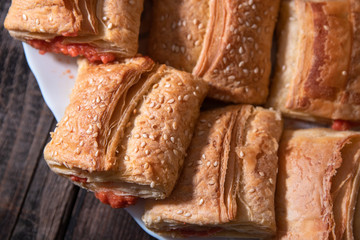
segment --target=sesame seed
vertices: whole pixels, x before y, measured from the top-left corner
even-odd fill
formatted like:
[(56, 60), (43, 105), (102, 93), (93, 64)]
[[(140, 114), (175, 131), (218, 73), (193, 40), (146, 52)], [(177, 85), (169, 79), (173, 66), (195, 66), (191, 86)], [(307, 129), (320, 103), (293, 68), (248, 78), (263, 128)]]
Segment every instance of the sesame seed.
[(269, 179), (270, 184), (273, 184), (273, 180), (274, 179), (270, 178)]
[(96, 151), (95, 154), (96, 157), (98, 157), (99, 153), (99, 151)]
[(205, 202), (203, 201), (205, 200), (201, 199), (200, 198), (199, 205), (201, 205)]
[(254, 187), (253, 189), (252, 187), (249, 191), (249, 193), (254, 193), (255, 191)]
[(112, 29), (113, 25), (112, 23), (109, 23), (107, 26), (108, 29)]
[(211, 185), (214, 185), (215, 184), (214, 180), (209, 180), (211, 181), (207, 184)]
[(264, 173), (260, 171), (259, 174), (262, 178), (264, 175)]
[(151, 140), (155, 140), (155, 139), (153, 135), (149, 135), (149, 137)]
[(218, 166), (218, 162), (216, 162), (218, 161), (214, 162), (213, 166), (214, 164), (214, 167), (216, 167)]
[(153, 188), (155, 187), (155, 182), (152, 181), (150, 184), (150, 187)]
[(206, 165), (209, 167), (211, 164), (211, 162), (209, 160)]
[(185, 53), (185, 47), (181, 46), (183, 47), (180, 47), (181, 52), (184, 53)]
[(199, 46), (200, 45), (200, 41), (198, 40), (197, 41), (196, 40), (194, 44), (196, 45), (194, 46)]
[(135, 134), (134, 137), (136, 138), (140, 138), (140, 135), (139, 134)]
[(243, 69), (244, 74), (248, 75), (249, 71), (247, 69)]
[(37, 20), (35, 21), (38, 26), (40, 23), (39, 19), (35, 19)]
[(285, 71), (286, 69), (286, 65), (283, 65), (282, 67), (282, 71)]
[(249, 0), (249, 5), (252, 5), (253, 4), (253, 0)]
[(171, 104), (175, 102), (175, 100), (173, 99), (171, 99), (166, 102), (170, 104)]
[(222, 59), (224, 64), (226, 64), (227, 61), (226, 57), (222, 57), (224, 58)]
[(177, 24), (179, 26), (183, 25), (182, 24), (181, 20), (179, 20)]
[(97, 148), (98, 146), (98, 142), (96, 140), (94, 143), (94, 147)]
[(177, 123), (175, 122), (173, 122), (172, 126), (175, 131), (177, 128)]
[(178, 96), (178, 100), (181, 101), (182, 100), (182, 96), (180, 96), (182, 95)]
[(192, 216), (191, 215), (191, 213), (187, 213), (183, 216), (188, 217)]
[(231, 44), (229, 43), (226, 47), (227, 51), (228, 50), (231, 48)]
[(228, 80), (235, 80), (236, 77), (233, 75), (232, 75), (228, 77)]
[(193, 22), (196, 26), (198, 22), (198, 20), (196, 19), (194, 19)]
[(189, 95), (185, 95), (183, 98), (184, 102), (185, 101), (189, 100)]
[(174, 137), (171, 137), (170, 139), (172, 143), (175, 143), (175, 141)]
[(191, 34), (188, 34), (187, 37), (188, 40), (191, 40), (192, 37)]
[(257, 67), (254, 69), (254, 73), (257, 74), (259, 72), (259, 68)]
[(103, 21), (107, 21), (108, 19), (109, 18), (105, 16), (101, 19), (103, 19)]
[(240, 157), (244, 157), (244, 155), (245, 155), (243, 151), (240, 151)]
[(129, 0), (129, 4), (134, 5), (135, 3), (135, 1), (133, 0)]
[(243, 47), (240, 47), (239, 49), (239, 53), (242, 54), (244, 53)]
[(164, 134), (163, 136), (164, 140), (167, 140), (168, 138), (167, 134)]
[(173, 153), (176, 155), (178, 155), (178, 151), (175, 149), (173, 149)]
[(347, 72), (346, 71), (342, 71), (342, 75), (345, 76), (347, 75)]
[(168, 83), (166, 83), (165, 86), (167, 88), (169, 88), (171, 85)]
[(143, 147), (147, 146), (146, 145), (146, 143), (145, 142), (141, 142), (140, 146)]
[(198, 26), (198, 29), (200, 29), (204, 26), (203, 25), (201, 22)]
[(244, 65), (244, 61), (241, 61), (238, 66), (241, 67)]
[(23, 14), (22, 16), (23, 20), (27, 21), (28, 19), (27, 15)]
[(142, 137), (147, 138), (148, 138), (148, 136), (145, 132), (143, 135), (142, 133)]
[(82, 146), (84, 145), (84, 142), (82, 141), (80, 141), (79, 145)]
[(177, 214), (182, 214), (183, 212), (183, 210), (179, 210), (178, 212), (177, 210)]
[(130, 159), (129, 156), (125, 155), (124, 158), (125, 161), (128, 161)]
[(145, 169), (148, 169), (149, 165), (148, 163), (145, 163), (144, 166)]
[(158, 88), (159, 84), (157, 83), (153, 85), (153, 89), (154, 89)]
[(196, 96), (197, 96), (197, 94), (194, 90), (193, 95)]
[(152, 108), (156, 105), (155, 104), (154, 102), (150, 102), (152, 103), (148, 106), (151, 108)]
[(145, 154), (148, 155), (150, 154), (150, 151), (149, 150), (145, 150)]

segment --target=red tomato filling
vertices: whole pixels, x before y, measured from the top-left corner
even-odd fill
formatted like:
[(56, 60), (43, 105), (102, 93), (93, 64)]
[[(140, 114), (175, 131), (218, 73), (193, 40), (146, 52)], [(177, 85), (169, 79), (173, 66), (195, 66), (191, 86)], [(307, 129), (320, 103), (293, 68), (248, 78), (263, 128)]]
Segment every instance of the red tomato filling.
[(26, 42), (35, 48), (40, 50), (40, 54), (44, 54), (47, 52), (61, 53), (67, 55), (74, 57), (81, 55), (87, 58), (91, 62), (96, 62), (100, 61), (105, 63), (111, 62), (115, 60), (115, 55), (111, 53), (106, 53), (98, 52), (96, 48), (91, 46), (88, 44), (80, 44), (76, 43), (68, 44), (62, 44), (63, 37), (57, 37), (52, 40), (48, 42), (44, 40), (29, 40)]
[(111, 191), (108, 191), (104, 192), (96, 192), (95, 195), (102, 203), (110, 205), (113, 208), (123, 208), (127, 207), (131, 205), (135, 205), (137, 201), (138, 197), (132, 196), (122, 196), (116, 195)]
[(87, 182), (87, 178), (81, 178), (77, 176), (71, 175), (71, 177), (70, 177), (72, 181), (78, 182), (85, 183)]
[(349, 130), (351, 127), (351, 123), (349, 121), (343, 120), (334, 120), (332, 125), (332, 129), (338, 131), (342, 131)]

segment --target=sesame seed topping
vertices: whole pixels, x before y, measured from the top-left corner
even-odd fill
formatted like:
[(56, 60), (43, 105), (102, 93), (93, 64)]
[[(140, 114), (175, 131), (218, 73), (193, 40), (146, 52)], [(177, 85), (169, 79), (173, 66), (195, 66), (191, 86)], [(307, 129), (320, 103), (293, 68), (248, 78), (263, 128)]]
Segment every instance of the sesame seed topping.
[(345, 76), (347, 75), (347, 72), (346, 71), (342, 71), (342, 75)]
[(175, 141), (174, 137), (171, 137), (170, 139), (172, 143), (175, 143)]
[(232, 75), (228, 77), (228, 80), (232, 80), (231, 81), (236, 79), (237, 78), (233, 75)]
[(167, 140), (168, 138), (167, 134), (164, 134), (163, 136), (164, 140)]
[(168, 83), (166, 83), (165, 86), (167, 88), (169, 88), (171, 85)]
[(200, 45), (200, 41), (198, 40), (196, 40), (194, 44), (196, 45), (194, 46), (199, 46)]
[(151, 108), (153, 108), (155, 105), (154, 101), (153, 103), (152, 101), (149, 106)]
[(244, 65), (244, 61), (239, 62), (239, 65), (237, 66), (242, 67)]
[(177, 128), (177, 123), (175, 122), (173, 122), (172, 126), (175, 131)]
[(286, 65), (283, 65), (282, 67), (282, 71), (285, 71), (286, 69)]
[(203, 28), (203, 24), (201, 22), (198, 26), (198, 30), (199, 29)]
[(145, 163), (144, 166), (145, 169), (148, 169), (149, 165), (148, 163)]
[(155, 139), (153, 135), (149, 135), (149, 137), (151, 140), (155, 140)]
[(191, 34), (188, 34), (187, 37), (188, 40), (191, 40), (192, 37)]
[(205, 200), (201, 199), (200, 198), (199, 205), (201, 205), (205, 202), (203, 201)]
[(183, 212), (183, 210), (179, 210), (178, 212), (177, 210), (177, 214), (182, 214)]
[(231, 44), (229, 43), (226, 47), (227, 51), (228, 50), (231, 48)]
[(173, 149), (173, 153), (176, 155), (178, 155), (178, 151), (175, 149)]
[(209, 167), (211, 164), (211, 162), (209, 160), (206, 165)]
[(28, 19), (27, 15), (23, 14), (22, 16), (23, 20), (27, 21)]
[(170, 99), (166, 102), (170, 104), (171, 104), (175, 102), (175, 100), (174, 99)]
[(239, 49), (239, 53), (242, 54), (244, 53), (243, 47), (240, 47)]
[(274, 179), (270, 178), (269, 179), (270, 184), (273, 184), (273, 180)]
[(40, 23), (39, 19), (35, 19), (37, 20), (35, 21), (38, 26)]
[(108, 19), (108, 17), (104, 16), (102, 19), (103, 21), (107, 21)]
[(150, 154), (150, 151), (149, 150), (145, 150), (145, 154), (148, 155)]
[(254, 69), (254, 73), (257, 74), (259, 72), (259, 68), (257, 67)]
[(96, 151), (95, 154), (96, 157), (98, 157), (99, 153), (99, 151)]
[(146, 145), (146, 143), (145, 142), (141, 142), (140, 146), (143, 147), (147, 146)]
[(252, 187), (249, 191), (249, 193), (254, 193), (255, 191), (254, 187), (253, 189)]
[(218, 162), (216, 162), (218, 161), (214, 162), (213, 166), (214, 164), (214, 167), (216, 167), (218, 166)]
[(152, 181), (150, 184), (150, 187), (153, 188), (155, 187), (155, 182)]
[(259, 174), (262, 178), (264, 175), (264, 173), (260, 171)]
[(198, 20), (196, 19), (194, 19), (193, 22), (196, 26), (198, 24)]
[(148, 138), (148, 136), (145, 132), (143, 135), (142, 133), (142, 137), (147, 138)]
[(140, 138), (140, 135), (139, 134), (135, 134), (134, 137), (136, 138)]
[(80, 148), (76, 148), (75, 152), (76, 154), (80, 154)]
[(245, 155), (243, 151), (240, 151), (240, 157), (244, 157), (244, 155)]
[(192, 216), (191, 215), (191, 213), (187, 213), (183, 216), (188, 217)]
[(82, 141), (80, 141), (79, 145), (82, 146), (84, 145), (84, 142)]
[(125, 161), (128, 161), (130, 159), (129, 156), (125, 155), (124, 158)]
[(113, 25), (112, 23), (109, 23), (107, 26), (108, 29), (112, 29)]
[(189, 95), (185, 95), (183, 98), (184, 102), (185, 101), (189, 100)]

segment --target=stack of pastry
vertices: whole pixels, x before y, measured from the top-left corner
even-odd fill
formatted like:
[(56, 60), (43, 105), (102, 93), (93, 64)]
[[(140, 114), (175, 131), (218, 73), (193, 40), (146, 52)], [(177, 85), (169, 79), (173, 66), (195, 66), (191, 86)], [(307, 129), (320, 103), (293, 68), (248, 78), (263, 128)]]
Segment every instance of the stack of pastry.
[[(360, 0), (182, 0), (178, 1), (154, 0), (145, 11), (152, 12), (152, 21), (143, 25), (149, 26), (147, 57), (138, 54), (138, 43), (144, 0), (64, 1), (25, 1), (13, 0), (4, 24), (11, 35), (44, 52), (52, 52), (85, 57), (79, 60), (78, 76), (63, 118), (59, 123), (44, 151), (45, 159), (52, 170), (82, 187), (94, 192), (101, 201), (117, 208), (135, 204), (138, 198), (146, 198), (143, 221), (149, 229), (166, 236), (223, 236), (257, 238), (300, 239), (360, 239), (360, 198), (358, 193), (360, 182), (360, 133), (348, 131), (338, 132), (324, 128), (288, 130), (282, 135), (282, 113), (287, 117), (322, 122), (335, 121), (334, 128), (344, 130), (360, 120), (360, 30)], [(241, 104), (200, 112), (205, 96), (225, 102)], [(273, 33), (277, 23), (277, 51), (271, 89), (269, 90)], [(253, 106), (247, 104), (264, 104), (277, 110)]]

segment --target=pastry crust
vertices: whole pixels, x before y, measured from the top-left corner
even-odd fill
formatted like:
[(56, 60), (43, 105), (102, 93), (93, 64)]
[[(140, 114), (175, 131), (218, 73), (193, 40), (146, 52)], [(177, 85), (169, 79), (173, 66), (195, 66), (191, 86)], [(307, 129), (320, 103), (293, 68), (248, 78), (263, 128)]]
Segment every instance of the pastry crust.
[(182, 236), (214, 234), (220, 236), (237, 236), (259, 238), (264, 238), (274, 235), (276, 230), (274, 208), (274, 197), (277, 168), (277, 155), (278, 143), (282, 129), (282, 121), (279, 113), (247, 105), (241, 106), (232, 106), (201, 113), (184, 165), (183, 171), (175, 188), (170, 196), (164, 200), (158, 201), (147, 200), (143, 220), (147, 227), (154, 231), (164, 235)]
[(137, 53), (138, 45), (138, 38), (140, 23), (140, 17), (143, 7), (143, 0), (131, 1), (119, 0), (106, 0), (102, 1), (92, 0), (77, 0), (73, 1), (63, 0), (28, 0), (24, 1), (20, 0), (13, 0), (4, 24), (12, 36), (26, 42), (32, 43), (30, 40), (45, 40), (48, 42), (55, 39), (60, 39), (62, 44), (66, 45), (73, 44), (88, 44), (96, 49), (97, 52), (110, 52), (122, 57), (129, 57), (133, 56)]
[(79, 62), (79, 73), (65, 114), (52, 135), (52, 139), (44, 151), (45, 159), (52, 170), (57, 173), (69, 178), (78, 177), (81, 181), (74, 181), (81, 186), (95, 192), (111, 191), (118, 195), (129, 195), (142, 197), (163, 198), (169, 195), (175, 184), (182, 166), (185, 152), (190, 142), (194, 125), (199, 113), (200, 106), (206, 94), (207, 86), (202, 80), (194, 78), (191, 74), (185, 73), (163, 65), (156, 65), (151, 59), (144, 57), (137, 57), (110, 64), (90, 64), (84, 59)]
[(357, 229), (358, 221), (353, 217), (357, 200), (360, 180), (360, 134), (356, 132), (340, 132), (327, 129), (308, 129), (302, 130), (284, 131), (279, 150), (279, 171), (276, 194), (276, 215), (278, 231), (278, 239), (317, 239), (354, 239), (353, 231)]
[(360, 121), (360, 4), (357, 0), (314, 1), (297, 0), (282, 2), (278, 31), (278, 47), (277, 64), (271, 94), (268, 105), (279, 109), (288, 116), (311, 120), (332, 119), (338, 119), (354, 121)]
[(156, 60), (187, 71), (201, 77), (210, 84), (209, 96), (217, 99), (239, 103), (248, 103), (261, 104), (265, 102), (268, 94), (269, 77), (271, 68), (270, 54), (273, 32), (278, 12), (279, 0), (266, 1), (258, 0), (238, 0), (234, 1), (226, 0), (203, 0), (199, 1), (189, 0), (174, 1), (170, 0), (158, 0), (154, 2), (153, 19), (153, 24), (150, 34), (150, 41), (149, 54)]

